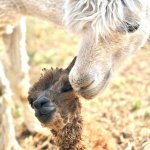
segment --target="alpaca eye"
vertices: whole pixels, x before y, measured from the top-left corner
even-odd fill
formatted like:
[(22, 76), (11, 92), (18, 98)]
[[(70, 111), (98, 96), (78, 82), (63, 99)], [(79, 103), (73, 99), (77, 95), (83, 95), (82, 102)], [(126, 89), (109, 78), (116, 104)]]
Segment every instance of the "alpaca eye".
[(69, 82), (68, 80), (66, 83), (65, 81), (63, 88), (62, 86), (61, 92), (68, 92), (73, 90), (73, 89), (70, 83)]
[(132, 24), (125, 22), (126, 31), (129, 33), (133, 33), (134, 32), (138, 29), (140, 25), (138, 24)]

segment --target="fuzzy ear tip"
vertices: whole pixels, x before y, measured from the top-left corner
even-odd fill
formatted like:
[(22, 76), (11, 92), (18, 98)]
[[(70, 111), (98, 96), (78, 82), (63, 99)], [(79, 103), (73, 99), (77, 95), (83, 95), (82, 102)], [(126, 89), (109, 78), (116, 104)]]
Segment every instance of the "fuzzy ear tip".
[(69, 65), (66, 69), (69, 73), (70, 72), (75, 63), (77, 56), (75, 56)]

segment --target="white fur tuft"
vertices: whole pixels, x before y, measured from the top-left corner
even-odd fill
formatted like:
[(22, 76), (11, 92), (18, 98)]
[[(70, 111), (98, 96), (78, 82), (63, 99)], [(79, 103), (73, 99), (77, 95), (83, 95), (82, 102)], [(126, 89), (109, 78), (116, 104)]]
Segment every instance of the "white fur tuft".
[(112, 31), (116, 30), (117, 26), (123, 22), (125, 18), (125, 9), (128, 9), (128, 11), (132, 11), (134, 13), (138, 12), (139, 7), (141, 3), (140, 0), (66, 0), (65, 7), (65, 22), (68, 28), (77, 33), (82, 33), (86, 28), (90, 26), (92, 28), (96, 35), (97, 38), (100, 34), (100, 36), (104, 37), (111, 33), (111, 31)]

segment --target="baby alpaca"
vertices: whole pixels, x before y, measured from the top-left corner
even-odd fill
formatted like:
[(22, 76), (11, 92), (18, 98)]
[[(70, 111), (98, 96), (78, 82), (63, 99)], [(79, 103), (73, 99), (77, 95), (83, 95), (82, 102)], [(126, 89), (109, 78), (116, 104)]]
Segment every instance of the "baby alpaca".
[[(53, 143), (58, 146), (60, 150), (85, 150), (87, 149), (83, 141), (83, 135), (82, 131), (83, 123), (81, 115), (81, 107), (78, 96), (77, 95), (73, 90), (70, 84), (68, 79), (68, 75), (70, 71), (74, 64), (76, 58), (74, 58), (74, 59), (70, 65), (65, 70), (61, 69), (55, 69), (45, 70), (45, 72), (41, 77), (38, 82), (36, 82), (30, 90), (29, 93), (28, 99), (32, 107), (35, 111), (35, 115), (39, 120), (42, 124), (43, 126), (47, 127), (51, 130), (53, 137)], [(103, 144), (106, 146), (101, 148), (101, 150), (112, 150), (107, 144)]]

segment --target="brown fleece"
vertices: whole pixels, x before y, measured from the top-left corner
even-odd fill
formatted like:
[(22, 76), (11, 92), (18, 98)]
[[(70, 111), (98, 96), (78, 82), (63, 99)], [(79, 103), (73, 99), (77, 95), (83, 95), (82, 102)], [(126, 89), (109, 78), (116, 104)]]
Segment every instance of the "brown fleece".
[[(32, 106), (33, 103), (44, 90), (49, 90), (49, 100), (54, 103), (56, 107), (56, 111), (52, 120), (46, 124), (42, 124), (43, 126), (48, 128), (51, 130), (53, 137), (53, 143), (58, 146), (60, 150), (87, 150), (86, 145), (83, 141), (83, 136), (82, 132), (83, 122), (81, 114), (81, 105), (79, 101), (79, 98), (73, 89), (71, 90), (65, 91), (67, 87), (65, 86), (71, 86), (68, 79), (68, 75), (70, 70), (71, 70), (73, 63), (66, 69), (65, 70), (56, 68), (56, 69), (45, 70), (38, 81), (33, 85), (29, 92), (28, 100)], [(113, 150), (108, 148), (107, 143), (106, 141), (103, 141), (102, 146), (105, 147), (104, 150)]]

